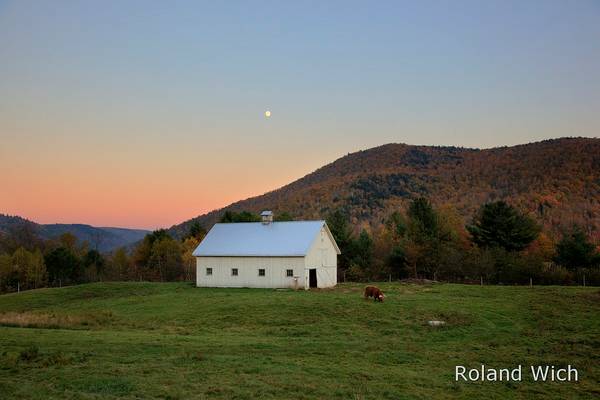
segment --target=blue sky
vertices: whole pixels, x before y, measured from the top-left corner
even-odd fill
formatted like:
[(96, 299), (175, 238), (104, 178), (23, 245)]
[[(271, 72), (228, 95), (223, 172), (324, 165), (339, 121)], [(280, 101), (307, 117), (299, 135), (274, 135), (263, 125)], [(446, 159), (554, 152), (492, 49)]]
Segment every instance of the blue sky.
[[(139, 209), (140, 199), (152, 193), (177, 192), (164, 198), (165, 205), (176, 203), (181, 212), (153, 218), (162, 208), (154, 204), (126, 223), (147, 226), (163, 225), (283, 185), (349, 152), (391, 142), (478, 147), (508, 145), (564, 136), (598, 136), (600, 101), (600, 1), (519, 1), (319, 2), (150, 2), (0, 1), (0, 168), (13, 174), (0, 183), (11, 189), (12, 197), (0, 201), (0, 208), (47, 221), (70, 219), (117, 222)], [(110, 208), (89, 219), (84, 208), (65, 218), (73, 205), (42, 211), (34, 200), (23, 200), (34, 191), (63, 189), (55, 204), (65, 203), (65, 194), (81, 203), (99, 195), (91, 189), (81, 193), (72, 188), (88, 181), (93, 180)], [(112, 191), (122, 194), (132, 189), (130, 209), (105, 193)], [(264, 110), (270, 109), (273, 117), (265, 119)]]

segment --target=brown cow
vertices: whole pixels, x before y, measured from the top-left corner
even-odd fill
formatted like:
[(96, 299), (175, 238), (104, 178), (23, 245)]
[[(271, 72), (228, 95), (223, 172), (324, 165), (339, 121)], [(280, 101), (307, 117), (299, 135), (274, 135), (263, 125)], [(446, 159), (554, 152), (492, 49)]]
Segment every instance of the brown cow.
[(366, 286), (364, 292), (364, 297), (365, 299), (373, 297), (372, 298), (376, 301), (383, 302), (383, 301), (385, 297), (383, 293), (378, 287), (372, 286)]

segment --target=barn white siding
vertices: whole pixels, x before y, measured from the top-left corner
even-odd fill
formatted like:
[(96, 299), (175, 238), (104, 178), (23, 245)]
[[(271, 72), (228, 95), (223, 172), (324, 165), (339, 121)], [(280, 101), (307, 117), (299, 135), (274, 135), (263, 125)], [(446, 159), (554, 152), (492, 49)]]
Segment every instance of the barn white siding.
[(308, 277), (308, 270), (315, 268), (317, 269), (317, 287), (320, 288), (334, 287), (337, 283), (337, 251), (334, 243), (324, 224), (319, 233), (315, 238), (305, 258), (305, 265), (306, 271), (305, 284), (307, 288), (309, 284)]
[[(197, 286), (204, 287), (294, 288), (303, 289), (314, 287), (316, 274), (316, 288), (334, 287), (337, 283), (337, 257), (339, 250), (332, 235), (324, 221), (299, 221), (273, 222), (267, 217), (273, 213), (267, 211), (263, 214), (263, 223), (216, 223), (192, 254), (197, 257)], [(287, 270), (293, 270), (292, 276), (287, 276)], [(237, 276), (232, 273), (232, 269), (237, 269)], [(259, 273), (261, 269), (265, 270), (264, 276)], [(211, 273), (207, 273), (210, 267)]]
[[(197, 287), (239, 287), (262, 288), (294, 288), (303, 289), (305, 280), (305, 266), (304, 257), (197, 257)], [(294, 277), (286, 277), (286, 269), (293, 269)], [(238, 268), (238, 276), (232, 275), (232, 268)], [(265, 269), (265, 276), (259, 276), (259, 269)], [(207, 275), (206, 268), (212, 268), (212, 275)]]

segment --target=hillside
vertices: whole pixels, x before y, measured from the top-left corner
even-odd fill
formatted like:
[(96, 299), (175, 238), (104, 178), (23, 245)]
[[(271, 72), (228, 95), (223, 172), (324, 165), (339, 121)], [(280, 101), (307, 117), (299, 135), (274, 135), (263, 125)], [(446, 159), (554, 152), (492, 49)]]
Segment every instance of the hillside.
[(95, 227), (83, 224), (39, 224), (17, 216), (9, 216), (0, 214), (0, 233), (4, 232), (6, 233), (26, 226), (30, 229), (42, 239), (54, 239), (67, 232), (71, 233), (81, 242), (88, 242), (92, 248), (97, 248), (102, 252), (108, 252), (122, 246), (127, 246), (137, 242), (142, 239), (149, 232), (144, 230), (106, 227)]
[[(380, 284), (387, 296), (383, 304), (361, 299), (361, 285), (343, 284), (336, 289), (298, 292), (257, 289), (198, 289), (187, 283), (104, 283), (31, 291), (0, 296), (0, 388), (3, 398), (76, 399), (108, 398), (315, 399), (507, 399), (590, 399), (599, 395), (600, 365), (597, 361), (600, 326), (599, 288), (476, 286), (439, 284), (422, 286), (397, 283)], [(491, 368), (523, 367), (523, 382), (455, 383), (453, 374), (456, 364), (478, 369), (482, 363)], [(534, 383), (528, 371), (530, 365), (568, 365), (578, 368), (580, 382)], [(430, 328), (426, 321), (439, 318), (448, 322), (443, 328)]]
[(576, 223), (586, 228), (590, 234), (600, 240), (600, 139), (584, 138), (563, 138), (509, 147), (502, 147), (482, 150), (452, 147), (415, 146), (403, 144), (390, 144), (349, 154), (288, 185), (260, 196), (240, 201), (172, 227), (170, 231), (179, 235), (187, 231), (194, 220), (209, 228), (214, 224), (225, 209), (256, 211), (271, 209), (276, 213), (286, 211), (297, 218), (310, 219), (323, 218), (336, 207), (346, 209), (356, 226), (363, 224), (378, 225), (394, 210), (403, 209), (412, 198), (426, 195), (436, 206), (452, 206), (464, 221), (469, 221), (482, 203), (503, 199), (531, 214), (552, 234), (558, 234), (560, 230)]

